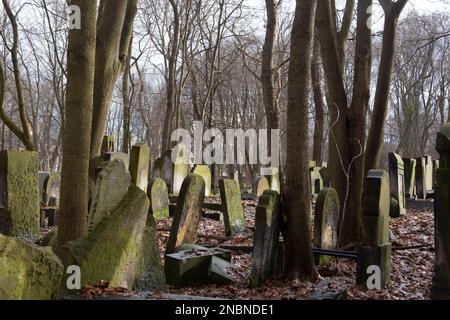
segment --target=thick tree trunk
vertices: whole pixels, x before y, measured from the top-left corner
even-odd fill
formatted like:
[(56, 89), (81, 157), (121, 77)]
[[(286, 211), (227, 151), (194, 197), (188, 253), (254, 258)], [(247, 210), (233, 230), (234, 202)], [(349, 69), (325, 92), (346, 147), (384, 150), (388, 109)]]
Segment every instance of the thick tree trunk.
[(122, 81), (123, 118), (123, 125), (122, 152), (127, 154), (130, 152), (131, 136), (131, 103), (129, 91), (130, 64), (131, 56), (131, 43), (130, 41), (129, 53), (128, 53), (126, 65)]
[(313, 141), (313, 160), (317, 162), (318, 166), (323, 160), (324, 120), (324, 115), (323, 96), (321, 84), (320, 65), (320, 45), (318, 41), (315, 41), (313, 58), (313, 62), (311, 68), (311, 77), (313, 89), (315, 112), (315, 121)]
[(316, 275), (311, 243), (310, 226), (311, 203), (310, 198), (308, 171), (308, 102), (311, 80), (311, 67), (314, 36), (314, 19), (317, 1), (313, 0), (297, 0), (291, 39), (291, 54), (288, 83), (287, 140), (286, 182), (283, 194), (287, 216), (286, 241), (286, 253), (285, 257), (286, 265), (285, 274), (289, 279), (312, 278)]
[(89, 0), (73, 0), (71, 4), (79, 6), (82, 13), (80, 30), (74, 29), (69, 32), (67, 63), (67, 70), (66, 121), (63, 139), (63, 162), (61, 176), (61, 192), (58, 228), (58, 244), (61, 245), (69, 241), (77, 239), (85, 235), (86, 229), (88, 209), (88, 180), (93, 103), (95, 57), (96, 37), (96, 2)]
[(378, 168), (379, 162), (383, 146), (385, 122), (387, 117), (389, 96), (392, 75), (392, 71), (395, 52), (396, 35), (398, 23), (398, 19), (408, 0), (399, 0), (395, 2), (388, 0), (379, 0), (385, 14), (385, 18), (383, 38), (382, 53), (378, 73), (377, 86), (373, 110), (368, 138), (365, 160), (365, 171)]

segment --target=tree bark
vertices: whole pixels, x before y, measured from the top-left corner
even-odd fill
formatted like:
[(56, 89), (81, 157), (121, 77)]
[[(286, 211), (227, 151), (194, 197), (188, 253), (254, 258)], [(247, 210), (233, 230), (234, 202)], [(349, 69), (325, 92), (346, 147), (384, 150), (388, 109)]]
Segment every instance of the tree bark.
[(89, 192), (88, 194), (88, 182), (93, 102), (96, 35), (96, 2), (91, 0), (73, 0), (72, 4), (80, 7), (82, 13), (81, 20), (81, 29), (70, 30), (67, 54), (67, 72), (68, 70), (66, 101), (66, 123), (63, 138), (63, 162), (61, 174), (61, 185), (59, 218), (57, 238), (58, 245), (62, 245), (68, 241), (75, 240), (85, 235), (87, 222)]
[(321, 84), (320, 65), (320, 45), (317, 39), (314, 45), (314, 49), (313, 60), (311, 68), (311, 77), (313, 89), (314, 102), (315, 114), (315, 121), (313, 141), (313, 160), (320, 166), (323, 160), (323, 148), (324, 126), (324, 119), (323, 96)]
[(311, 204), (310, 199), (308, 161), (308, 119), (309, 95), (311, 80), (311, 71), (312, 53), (314, 38), (314, 19), (317, 1), (313, 0), (297, 0), (291, 39), (291, 55), (288, 80), (287, 137), (286, 184), (283, 190), (284, 206), (287, 212), (286, 245), (286, 252), (285, 259), (286, 263), (285, 276), (291, 279), (308, 278), (314, 278), (316, 273), (311, 244), (310, 225)]

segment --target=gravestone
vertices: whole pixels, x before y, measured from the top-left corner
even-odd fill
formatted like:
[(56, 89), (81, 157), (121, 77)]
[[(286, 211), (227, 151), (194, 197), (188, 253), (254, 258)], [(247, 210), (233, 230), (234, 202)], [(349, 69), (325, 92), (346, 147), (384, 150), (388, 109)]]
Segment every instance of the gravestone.
[(437, 182), (436, 177), (438, 167), (439, 169), (440, 162), (439, 160), (433, 160), (433, 190), (435, 187)]
[(108, 152), (103, 155), (103, 160), (105, 161), (109, 161), (120, 160), (124, 163), (126, 170), (129, 170), (130, 156), (129, 154), (121, 152)]
[(430, 193), (433, 189), (433, 164), (432, 157), (430, 156), (425, 156), (425, 184), (427, 193)]
[(244, 212), (242, 204), (241, 195), (239, 184), (236, 180), (232, 179), (219, 179), (219, 186), (222, 206), (223, 208), (225, 227), (225, 232), (227, 236), (233, 236), (245, 230), (245, 223)]
[(450, 300), (450, 209), (450, 123), (446, 123), (437, 135), (436, 149), (440, 156), (440, 165), (436, 172), (436, 179), (435, 208), (434, 212), (435, 220), (435, 250), (434, 275), (432, 283), (431, 294), (432, 299)]
[(172, 194), (177, 195), (181, 192), (181, 188), (184, 180), (189, 175), (190, 171), (188, 155), (186, 149), (184, 145), (180, 145), (175, 147), (173, 152), (176, 152), (176, 160), (173, 166), (173, 179)]
[(415, 198), (416, 196), (416, 186), (415, 182), (416, 178), (416, 159), (403, 158), (405, 175), (405, 197), (408, 198)]
[(105, 135), (103, 138), (102, 143), (101, 150), (101, 154), (104, 155), (105, 153), (109, 153), (114, 152), (115, 146), (115, 141), (114, 136)]
[(0, 233), (13, 237), (22, 236), (38, 235), (40, 231), (40, 206), (41, 196), (39, 192), (39, 175), (38, 170), (39, 164), (37, 152), (4, 150), (0, 152)]
[(280, 195), (281, 191), (281, 189), (279, 172), (278, 168), (261, 168), (261, 174), (265, 176), (268, 180), (271, 190), (277, 191)]
[(314, 167), (310, 168), (310, 182), (311, 194), (314, 194), (312, 195), (316, 196), (319, 194), (320, 190), (322, 190), (324, 186), (323, 187), (323, 182), (322, 177), (320, 174), (320, 169), (322, 168), (317, 167)]
[(130, 183), (130, 175), (127, 171), (123, 162), (119, 160), (115, 160), (111, 162), (103, 162), (101, 166), (100, 171), (97, 177), (93, 192), (91, 198), (91, 206), (89, 212), (89, 217), (88, 228), (89, 232), (93, 231), (98, 224), (107, 216), (111, 214), (121, 203), (127, 193)]
[(266, 190), (270, 190), (270, 187), (269, 182), (265, 176), (258, 176), (260, 177), (256, 177), (253, 187), (253, 194), (254, 194), (258, 197), (260, 197)]
[(205, 187), (204, 179), (200, 176), (195, 174), (189, 174), (183, 182), (181, 188), (180, 193), (178, 197), (176, 209), (169, 238), (166, 249), (166, 254), (170, 254), (174, 252), (176, 248), (183, 244), (188, 243), (194, 244), (196, 240), (196, 235), (199, 222), (201, 216), (204, 199)]
[(253, 248), (250, 281), (251, 287), (258, 287), (262, 286), (266, 279), (271, 278), (275, 276), (275, 267), (277, 263), (277, 254), (280, 230), (279, 228), (280, 220), (280, 197), (278, 193), (272, 190), (266, 190), (259, 198), (255, 216), (255, 229), (253, 237)]
[(421, 157), (416, 159), (416, 190), (417, 198), (420, 199), (426, 199), (427, 192), (426, 187), (426, 163), (425, 158)]
[(150, 202), (150, 212), (153, 216), (155, 220), (169, 218), (169, 196), (167, 186), (164, 180), (159, 178), (152, 180), (148, 187), (147, 191)]
[(205, 180), (205, 197), (210, 197), (211, 195), (211, 172), (208, 166), (206, 165), (196, 165), (192, 173), (199, 175)]
[[(340, 209), (339, 197), (336, 190), (331, 188), (325, 188), (320, 191), (316, 201), (314, 219), (314, 241), (313, 243), (315, 247), (323, 249), (337, 249), (338, 218)], [(327, 265), (333, 258), (326, 256), (316, 256), (316, 264)]]
[(366, 189), (363, 198), (363, 213), (362, 217), (363, 229), (363, 236), (362, 245), (358, 247), (357, 276), (357, 284), (365, 285), (370, 274), (367, 273), (368, 267), (374, 265), (379, 267), (381, 271), (381, 286), (383, 287), (388, 284), (390, 280), (391, 260), (391, 245), (389, 242), (389, 218), (390, 202), (389, 179), (387, 172), (380, 170), (370, 170), (366, 179)]
[(129, 169), (131, 177), (131, 184), (135, 185), (145, 192), (147, 191), (148, 182), (148, 178), (150, 162), (150, 149), (147, 144), (137, 144), (132, 147), (130, 158), (130, 165)]
[(310, 161), (309, 162), (309, 167), (310, 169), (316, 167), (317, 166), (317, 162), (312, 160)]
[(389, 159), (389, 171), (390, 193), (391, 198), (390, 213), (390, 217), (397, 218), (406, 213), (405, 187), (404, 178), (404, 163), (401, 157), (397, 154), (393, 153), (389, 153), (388, 157)]

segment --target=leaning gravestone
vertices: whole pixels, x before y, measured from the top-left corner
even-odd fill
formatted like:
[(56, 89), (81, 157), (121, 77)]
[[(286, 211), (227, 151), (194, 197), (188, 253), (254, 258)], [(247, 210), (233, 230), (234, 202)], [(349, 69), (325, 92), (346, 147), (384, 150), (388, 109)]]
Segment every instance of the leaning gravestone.
[(270, 190), (270, 187), (269, 182), (265, 176), (260, 176), (256, 178), (253, 187), (253, 193), (258, 197), (260, 197), (266, 190)]
[(131, 177), (131, 183), (139, 188), (145, 192), (147, 191), (148, 182), (148, 178), (150, 162), (150, 148), (145, 144), (137, 144), (132, 147), (130, 158), (130, 164), (129, 169)]
[(233, 236), (245, 230), (245, 223), (244, 212), (242, 204), (241, 195), (239, 184), (236, 180), (232, 179), (219, 179), (219, 185), (221, 200), (224, 216), (225, 227), (225, 231), (227, 236)]
[(0, 233), (14, 237), (19, 236), (23, 236), (38, 235), (40, 230), (40, 202), (41, 198), (39, 192), (38, 153), (36, 152), (4, 150), (0, 152)]
[(59, 287), (64, 271), (63, 265), (58, 257), (54, 254), (50, 248), (35, 247), (27, 244), (19, 240), (5, 236), (0, 234), (0, 300), (49, 300), (57, 298)]
[[(79, 266), (81, 270), (81, 287), (98, 284), (102, 280), (108, 282), (111, 287), (115, 288), (119, 287), (131, 290), (136, 287), (138, 282), (144, 280), (147, 285), (152, 284), (153, 289), (165, 290), (165, 281), (159, 254), (156, 245), (156, 239), (146, 232), (147, 228), (152, 222), (148, 222), (149, 201), (146, 193), (136, 186), (131, 185), (125, 197), (119, 207), (101, 221), (93, 231), (84, 238), (69, 242), (59, 248), (58, 253), (66, 268), (71, 265)], [(66, 282), (69, 275), (65, 274), (62, 282), (61, 289), (67, 292)], [(154, 247), (149, 251), (149, 245)]]
[(107, 216), (117, 209), (127, 193), (130, 183), (130, 174), (126, 171), (125, 166), (121, 160), (115, 160), (111, 162), (104, 162), (102, 165), (101, 170), (97, 177), (93, 193), (91, 199), (91, 205), (89, 213), (89, 224), (88, 222), (89, 232), (93, 231), (98, 224)]
[(195, 243), (197, 230), (203, 207), (205, 184), (204, 179), (200, 176), (195, 174), (191, 174), (186, 177), (183, 183), (178, 197), (176, 209), (169, 238), (166, 249), (166, 254), (170, 254), (174, 252), (176, 248), (183, 244), (188, 243), (193, 244)]
[(415, 198), (416, 196), (416, 191), (415, 193), (416, 188), (415, 184), (416, 176), (416, 159), (403, 158), (405, 175), (405, 197), (408, 198)]
[[(337, 247), (338, 218), (340, 209), (339, 197), (336, 190), (331, 188), (326, 188), (321, 190), (317, 198), (315, 207), (314, 224), (314, 246), (323, 249), (336, 249)], [(325, 256), (317, 256), (316, 263), (321, 265), (325, 265), (332, 261), (332, 258)]]
[(421, 157), (416, 159), (416, 189), (417, 197), (420, 199), (426, 199), (427, 192), (426, 191), (426, 181), (425, 183), (426, 175), (426, 163), (425, 158)]
[(369, 276), (368, 269), (371, 266), (376, 266), (380, 268), (381, 274), (381, 286), (384, 287), (390, 281), (391, 261), (391, 245), (389, 242), (389, 214), (390, 202), (389, 179), (387, 172), (380, 170), (370, 170), (366, 180), (366, 188), (363, 200), (363, 214), (362, 218), (363, 226), (363, 235), (362, 245), (358, 247), (357, 276), (357, 283), (365, 286)]
[(272, 190), (266, 190), (260, 198), (259, 198), (255, 216), (255, 226), (252, 259), (250, 282), (251, 287), (258, 287), (262, 285), (266, 279), (274, 277), (274, 273), (277, 262), (277, 254), (279, 237), (280, 231), (279, 227), (280, 221), (280, 195), (276, 192)]
[(211, 175), (211, 171), (207, 165), (196, 165), (192, 173), (199, 175), (205, 180), (205, 197), (210, 197), (211, 195), (211, 179), (212, 181)]
[(447, 123), (437, 135), (436, 149), (440, 155), (440, 166), (437, 170), (436, 175), (435, 211), (435, 251), (434, 274), (431, 291), (431, 295), (432, 299), (448, 300), (450, 297), (450, 216), (450, 129), (450, 123)]
[(393, 153), (389, 153), (388, 157), (389, 159), (389, 171), (390, 193), (391, 198), (390, 213), (390, 217), (397, 218), (406, 213), (405, 187), (404, 178), (404, 163), (401, 157), (397, 154)]
[(162, 219), (169, 218), (169, 196), (167, 186), (164, 180), (159, 178), (152, 180), (148, 187), (147, 192), (150, 202), (150, 212), (156, 221), (157, 220)]

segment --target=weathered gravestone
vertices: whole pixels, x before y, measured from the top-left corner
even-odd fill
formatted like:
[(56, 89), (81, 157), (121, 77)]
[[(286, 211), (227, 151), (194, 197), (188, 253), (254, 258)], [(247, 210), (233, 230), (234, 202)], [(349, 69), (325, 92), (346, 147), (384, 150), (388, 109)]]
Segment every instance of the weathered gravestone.
[(131, 177), (131, 183), (139, 188), (145, 192), (147, 191), (148, 182), (148, 178), (150, 162), (150, 148), (145, 144), (137, 144), (132, 147), (130, 158), (130, 164), (129, 169)]
[(169, 196), (167, 186), (164, 180), (158, 178), (152, 180), (148, 187), (147, 192), (150, 202), (150, 212), (156, 221), (157, 220), (162, 219), (169, 218)]
[(427, 192), (426, 191), (426, 184), (425, 180), (426, 176), (426, 165), (425, 158), (421, 157), (416, 159), (416, 192), (418, 199), (426, 199)]
[(438, 169), (440, 165), (440, 161), (438, 160), (433, 160), (433, 189), (435, 188), (437, 181), (436, 177), (437, 173), (437, 169)]
[(279, 227), (280, 221), (280, 197), (278, 193), (272, 190), (267, 190), (259, 198), (255, 216), (255, 226), (251, 269), (250, 282), (251, 287), (257, 287), (262, 286), (266, 279), (276, 276), (274, 273), (277, 262), (278, 253), (277, 255), (279, 237), (280, 231)]
[(196, 240), (196, 235), (199, 221), (201, 216), (204, 199), (204, 194), (205, 186), (204, 179), (198, 175), (194, 174), (189, 174), (183, 182), (178, 199), (170, 234), (166, 249), (166, 254), (174, 253), (176, 248), (183, 244), (187, 243), (194, 244)]
[(391, 262), (391, 245), (389, 242), (389, 214), (390, 202), (389, 179), (387, 172), (380, 170), (370, 170), (366, 180), (366, 189), (363, 198), (363, 214), (362, 218), (363, 228), (363, 236), (362, 245), (358, 247), (357, 278), (357, 284), (366, 285), (367, 279), (372, 274), (367, 272), (370, 266), (376, 266), (380, 268), (381, 274), (381, 287), (387, 285), (390, 280)]
[(415, 198), (416, 196), (416, 187), (415, 183), (416, 177), (416, 159), (403, 158), (405, 175), (405, 197), (408, 198)]
[(393, 153), (389, 153), (389, 171), (390, 193), (391, 200), (390, 211), (390, 217), (396, 218), (406, 213), (405, 191), (404, 174), (404, 163), (401, 157), (397, 154)]
[(41, 197), (39, 193), (38, 155), (37, 152), (4, 150), (0, 152), (0, 233), (14, 237), (19, 236), (39, 235), (40, 227), (40, 203)]
[(260, 177), (256, 177), (253, 187), (253, 194), (259, 197), (267, 190), (270, 190), (270, 187), (268, 179), (264, 176), (258, 176)]
[(436, 177), (435, 211), (435, 253), (434, 274), (431, 291), (431, 295), (432, 299), (437, 299), (450, 300), (450, 123), (446, 123), (437, 135), (436, 149), (440, 155), (440, 166), (437, 170)]
[(110, 161), (119, 160), (123, 162), (125, 166), (126, 170), (129, 170), (130, 159), (130, 155), (126, 153), (118, 152), (108, 152), (103, 155), (103, 160), (106, 161)]
[(107, 216), (116, 210), (119, 206), (127, 193), (130, 183), (130, 174), (126, 171), (125, 166), (121, 160), (115, 160), (111, 162), (104, 162), (101, 166), (101, 170), (97, 176), (97, 177), (93, 193), (91, 199), (91, 205), (89, 213), (89, 218), (88, 227), (90, 232)]
[(211, 171), (207, 165), (196, 165), (194, 168), (192, 173), (196, 174), (202, 177), (205, 181), (205, 197), (210, 197), (211, 195)]
[(225, 231), (227, 236), (233, 236), (245, 230), (245, 223), (244, 212), (242, 204), (241, 195), (239, 184), (236, 180), (232, 179), (220, 179), (219, 182), (219, 186), (222, 206), (224, 215)]
[(64, 270), (63, 266), (59, 258), (52, 252), (50, 248), (37, 247), (29, 245), (19, 240), (5, 236), (0, 234), (0, 300), (45, 300), (56, 299)]
[[(315, 247), (323, 249), (337, 249), (338, 218), (340, 209), (339, 197), (336, 190), (331, 188), (325, 188), (320, 191), (315, 205), (314, 224), (314, 241), (313, 243)], [(318, 255), (316, 258), (316, 264), (325, 265), (334, 259), (330, 257)]]
[(324, 186), (323, 187), (323, 182), (322, 177), (320, 174), (320, 169), (322, 168), (317, 167), (314, 167), (310, 168), (310, 182), (311, 194), (314, 194), (312, 195), (316, 196), (319, 194), (320, 190), (322, 190)]
[(279, 193), (281, 192), (280, 177), (278, 168), (261, 168), (261, 175), (264, 175), (268, 179), (271, 190), (277, 191)]
[[(137, 287), (140, 282), (142, 286), (151, 286), (154, 291), (165, 290), (165, 280), (159, 253), (153, 231), (148, 229), (154, 223), (148, 220), (149, 201), (146, 193), (136, 186), (131, 185), (120, 206), (98, 224), (94, 230), (85, 237), (68, 243), (59, 248), (58, 253), (66, 268), (71, 265), (78, 265), (81, 269), (81, 287), (98, 284), (101, 280), (107, 281), (112, 288), (120, 287), (130, 289)], [(66, 281), (69, 275), (65, 274), (61, 286), (62, 294), (67, 293)]]
[(433, 166), (432, 157), (430, 156), (425, 156), (425, 187), (426, 193), (431, 193), (433, 189)]

